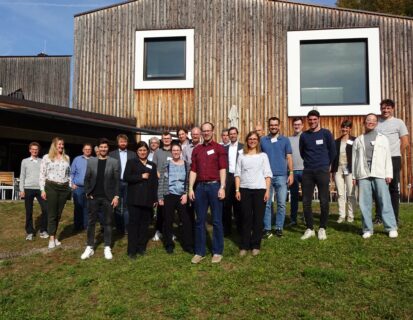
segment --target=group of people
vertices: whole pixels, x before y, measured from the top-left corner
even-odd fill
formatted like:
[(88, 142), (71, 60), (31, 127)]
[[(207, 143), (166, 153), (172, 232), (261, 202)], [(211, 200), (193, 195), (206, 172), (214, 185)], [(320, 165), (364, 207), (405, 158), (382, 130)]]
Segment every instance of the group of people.
[[(313, 110), (307, 114), (307, 130), (303, 131), (304, 124), (301, 118), (293, 118), (294, 133), (290, 138), (281, 134), (281, 120), (275, 116), (268, 119), (269, 135), (264, 135), (263, 126), (259, 125), (246, 135), (244, 144), (238, 141), (238, 129), (233, 127), (223, 131), (221, 144), (214, 141), (214, 126), (210, 121), (192, 129), (190, 141), (187, 129), (178, 129), (178, 141), (173, 141), (170, 132), (163, 132), (161, 141), (156, 137), (149, 139), (149, 145), (142, 141), (137, 144), (136, 153), (128, 150), (128, 136), (120, 134), (117, 138), (117, 149), (109, 153), (109, 141), (103, 137), (98, 144), (95, 157), (91, 157), (93, 145), (83, 145), (83, 154), (75, 158), (71, 166), (61, 138), (53, 139), (49, 153), (39, 160), (39, 144), (34, 142), (29, 145), (30, 158), (23, 159), (20, 180), (20, 195), (25, 198), (27, 240), (32, 240), (35, 234), (32, 218), (33, 199), (37, 197), (42, 209), (40, 237), (49, 238), (49, 249), (61, 245), (55, 234), (65, 203), (72, 193), (75, 206), (74, 225), (77, 230), (87, 229), (87, 246), (80, 259), (91, 258), (95, 249), (95, 226), (98, 219), (103, 228), (105, 259), (112, 259), (112, 219), (120, 234), (127, 234), (128, 242), (127, 254), (132, 259), (145, 254), (149, 226), (155, 212), (156, 220), (154, 242), (162, 239), (167, 253), (173, 254), (175, 244), (173, 224), (176, 219), (181, 229), (179, 237), (183, 250), (193, 255), (192, 264), (200, 263), (206, 256), (206, 222), (209, 208), (212, 220), (212, 263), (220, 263), (223, 257), (224, 238), (233, 232), (232, 221), (239, 236), (240, 256), (244, 256), (250, 251), (253, 256), (260, 254), (261, 240), (274, 236), (282, 237), (285, 223), (287, 194), (290, 189), (291, 212), (289, 226), (297, 225), (299, 190), (301, 184), (304, 218), (306, 229), (301, 239), (305, 240), (315, 236), (312, 202), (316, 186), (320, 203), (320, 224), (317, 234), (319, 240), (326, 240), (329, 211), (330, 179), (334, 178), (338, 196), (339, 214), (338, 223), (354, 221), (357, 185), (363, 226), (362, 238), (370, 238), (373, 234), (372, 203), (376, 202), (376, 223), (382, 222), (391, 239), (397, 236), (401, 156), (409, 145), (407, 129), (403, 121), (394, 117), (394, 101), (388, 99), (381, 101), (381, 117), (369, 113), (364, 120), (364, 132), (357, 138), (351, 135), (352, 122), (348, 119), (341, 123), (341, 136), (335, 140), (329, 130), (321, 127), (319, 111)], [(272, 206), (273, 198), (276, 202), (276, 213), (274, 217)]]

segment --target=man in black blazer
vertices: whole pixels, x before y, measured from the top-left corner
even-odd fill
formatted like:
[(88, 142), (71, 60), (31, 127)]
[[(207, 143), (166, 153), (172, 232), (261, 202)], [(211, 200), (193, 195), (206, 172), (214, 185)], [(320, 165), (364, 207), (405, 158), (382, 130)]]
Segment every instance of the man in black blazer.
[(110, 152), (109, 156), (118, 160), (119, 162), (120, 181), (120, 185), (119, 193), (120, 201), (119, 205), (115, 209), (115, 225), (118, 232), (123, 236), (127, 231), (127, 227), (129, 220), (129, 216), (127, 207), (126, 203), (127, 195), (127, 188), (128, 184), (124, 181), (123, 177), (126, 164), (128, 160), (136, 158), (136, 153), (131, 151), (127, 149), (128, 145), (128, 137), (124, 134), (119, 134), (116, 139), (117, 141), (118, 149)]
[(235, 195), (235, 180), (234, 175), (235, 169), (239, 154), (243, 152), (244, 145), (238, 142), (238, 129), (235, 127), (230, 127), (228, 131), (230, 143), (224, 147), (228, 155), (228, 165), (226, 181), (226, 188), (225, 192), (226, 196), (224, 203), (223, 214), (223, 220), (224, 236), (230, 236), (232, 229), (232, 211), (236, 221), (236, 227), (239, 234), (241, 230), (241, 213), (240, 202), (236, 200)]
[(103, 138), (99, 140), (99, 157), (88, 159), (86, 172), (84, 182), (84, 188), (86, 196), (88, 200), (89, 216), (89, 221), (87, 231), (87, 246), (81, 257), (82, 260), (89, 258), (94, 254), (94, 248), (95, 226), (98, 212), (102, 211), (104, 215), (104, 241), (105, 245), (104, 252), (105, 259), (112, 259), (111, 246), (112, 221), (113, 209), (117, 207), (119, 198), (119, 161), (113, 158), (108, 157), (109, 143), (107, 139)]

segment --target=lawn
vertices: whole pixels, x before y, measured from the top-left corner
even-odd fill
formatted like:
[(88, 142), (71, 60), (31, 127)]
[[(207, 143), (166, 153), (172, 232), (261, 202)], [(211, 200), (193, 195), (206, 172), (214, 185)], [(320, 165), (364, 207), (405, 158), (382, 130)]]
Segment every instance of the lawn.
[[(314, 238), (305, 241), (299, 240), (305, 228), (302, 224), (292, 229), (286, 229), (282, 238), (272, 238), (263, 242), (261, 256), (238, 257), (237, 239), (225, 239), (224, 261), (218, 265), (212, 265), (209, 257), (199, 265), (190, 265), (191, 256), (183, 252), (178, 244), (174, 255), (167, 255), (159, 243), (149, 242), (147, 255), (131, 261), (126, 255), (127, 239), (115, 239), (113, 261), (106, 261), (103, 257), (103, 244), (99, 245), (94, 256), (83, 262), (79, 258), (84, 248), (86, 234), (72, 234), (72, 204), (67, 204), (59, 231), (62, 247), (52, 251), (46, 250), (48, 240), (37, 238), (32, 242), (25, 242), (23, 202), (0, 203), (0, 319), (219, 319), (412, 319), (413, 315), (413, 236), (413, 206), (402, 205), (399, 238), (389, 239), (382, 226), (377, 227), (372, 238), (363, 240), (359, 234), (361, 224), (359, 211), (354, 224), (337, 224), (337, 206), (332, 205), (327, 241), (321, 242)], [(36, 217), (40, 211), (36, 205)]]

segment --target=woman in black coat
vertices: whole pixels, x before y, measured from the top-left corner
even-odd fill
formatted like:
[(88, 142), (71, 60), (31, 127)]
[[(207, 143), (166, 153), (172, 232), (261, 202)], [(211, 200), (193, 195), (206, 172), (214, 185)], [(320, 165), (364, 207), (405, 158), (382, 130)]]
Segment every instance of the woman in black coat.
[(135, 259), (137, 254), (142, 255), (145, 253), (147, 241), (147, 232), (151, 220), (153, 209), (157, 202), (157, 198), (158, 178), (156, 165), (152, 162), (147, 160), (149, 152), (149, 148), (145, 141), (137, 143), (137, 152), (138, 158), (128, 160), (124, 172), (124, 180), (128, 183), (127, 202), (129, 213), (128, 238), (128, 246), (127, 253), (130, 258)]

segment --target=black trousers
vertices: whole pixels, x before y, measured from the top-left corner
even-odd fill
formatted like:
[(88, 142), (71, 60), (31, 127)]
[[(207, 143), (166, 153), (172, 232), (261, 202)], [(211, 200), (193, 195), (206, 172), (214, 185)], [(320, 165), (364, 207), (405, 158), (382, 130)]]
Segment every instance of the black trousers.
[(128, 205), (129, 216), (128, 233), (128, 244), (127, 253), (132, 255), (139, 254), (143, 254), (146, 250), (147, 240), (147, 234), (153, 212), (151, 207), (136, 206), (132, 205)]
[(101, 211), (103, 213), (104, 223), (103, 225), (104, 229), (104, 242), (105, 246), (111, 246), (112, 238), (112, 228), (113, 212), (113, 208), (111, 205), (111, 201), (106, 198), (102, 197), (97, 197), (93, 199), (88, 199), (88, 203), (89, 217), (87, 231), (87, 246), (94, 246), (95, 232), (95, 227), (98, 216)]
[[(392, 157), (393, 174), (393, 178), (390, 184), (389, 185), (389, 190), (393, 209), (397, 224), (398, 222), (399, 224), (399, 206), (400, 196), (399, 187), (400, 179), (401, 161), (401, 157), (396, 156), (398, 157)], [(375, 199), (376, 207), (376, 218), (380, 218), (381, 220), (381, 212), (382, 210), (379, 204), (379, 203), (380, 202)]]
[(155, 231), (158, 231), (162, 233), (163, 228), (164, 214), (164, 206), (157, 206), (156, 211), (156, 216)]
[(40, 189), (24, 189), (25, 196), (24, 201), (25, 199), (25, 204), (26, 218), (25, 229), (27, 234), (35, 234), (35, 229), (33, 225), (33, 204), (35, 197), (40, 205), (42, 211), (40, 221), (40, 232), (47, 231), (47, 206), (46, 201), (41, 198), (41, 193)]
[(48, 224), (48, 234), (55, 237), (63, 210), (66, 203), (71, 194), (71, 190), (68, 184), (59, 184), (52, 182), (46, 180), (45, 189), (47, 200)]
[(330, 175), (328, 169), (304, 169), (302, 179), (303, 203), (303, 208), (306, 224), (308, 229), (313, 229), (314, 227), (312, 208), (313, 193), (316, 185), (318, 189), (318, 194), (320, 202), (320, 209), (321, 213), (320, 218), (320, 228), (326, 228), (327, 226), (329, 211), (329, 189)]
[(240, 203), (235, 197), (235, 181), (234, 174), (230, 173), (227, 173), (226, 180), (225, 198), (224, 202), (223, 215), (223, 221), (224, 235), (230, 235), (232, 231), (232, 215), (234, 214), (237, 231), (241, 235), (241, 210)]
[(265, 189), (252, 189), (240, 188), (241, 198), (241, 203), (242, 225), (240, 249), (248, 250), (251, 249), (260, 249), (261, 240), (262, 240), (263, 221), (266, 205), (264, 201)]
[(187, 204), (183, 205), (181, 204), (180, 195), (169, 194), (164, 196), (164, 208), (163, 231), (163, 238), (164, 244), (166, 248), (174, 248), (174, 243), (172, 238), (173, 234), (173, 223), (175, 210), (177, 210), (179, 216), (182, 223), (182, 246), (185, 251), (193, 251), (193, 247), (194, 243), (193, 234), (194, 217), (189, 209), (188, 211)]

